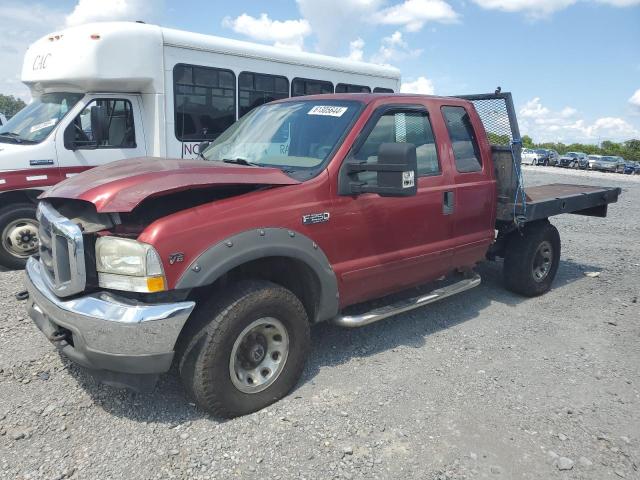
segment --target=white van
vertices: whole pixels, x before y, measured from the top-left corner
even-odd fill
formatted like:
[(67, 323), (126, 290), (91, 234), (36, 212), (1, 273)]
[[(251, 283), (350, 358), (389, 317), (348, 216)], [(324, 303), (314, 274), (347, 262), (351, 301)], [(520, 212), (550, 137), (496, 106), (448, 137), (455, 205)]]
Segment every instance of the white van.
[(302, 52), (130, 22), (111, 22), (82, 25), (50, 34), (31, 45), (26, 54), (21, 79), (30, 89), (34, 100), (0, 128), (0, 265), (18, 269), (37, 248), (37, 229), (34, 200), (42, 190), (85, 169), (116, 160), (143, 156), (189, 158), (197, 157), (200, 142), (213, 140), (240, 117), (255, 107), (271, 100), (300, 95), (340, 92), (398, 92), (401, 74), (395, 68)]

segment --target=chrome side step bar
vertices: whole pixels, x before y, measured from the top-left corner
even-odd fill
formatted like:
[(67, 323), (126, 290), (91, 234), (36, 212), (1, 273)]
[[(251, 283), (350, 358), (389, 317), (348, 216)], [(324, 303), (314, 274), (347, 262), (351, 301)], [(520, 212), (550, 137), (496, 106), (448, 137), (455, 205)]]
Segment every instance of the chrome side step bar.
[(339, 326), (347, 328), (355, 328), (370, 324), (380, 320), (430, 304), (451, 296), (465, 291), (480, 285), (481, 279), (480, 275), (475, 272), (471, 272), (469, 276), (453, 284), (440, 288), (434, 290), (424, 295), (403, 300), (393, 304), (384, 306), (359, 315), (339, 315), (332, 320), (333, 323)]

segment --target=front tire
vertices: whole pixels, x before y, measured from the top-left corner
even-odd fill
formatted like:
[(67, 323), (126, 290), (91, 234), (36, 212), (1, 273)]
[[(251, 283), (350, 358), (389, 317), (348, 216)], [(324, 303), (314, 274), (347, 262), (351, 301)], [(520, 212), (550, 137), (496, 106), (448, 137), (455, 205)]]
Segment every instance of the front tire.
[(255, 280), (241, 282), (200, 305), (189, 325), (191, 331), (186, 332), (178, 367), (185, 387), (201, 408), (217, 416), (230, 418), (255, 412), (273, 403), (288, 394), (300, 378), (309, 349), (310, 339), (309, 321), (302, 303), (292, 292), (271, 282)]
[(0, 243), (0, 265), (6, 268), (14, 270), (24, 268), (29, 257), (38, 251), (38, 224), (36, 220), (36, 209), (35, 205), (28, 203), (9, 204), (0, 210), (0, 234), (2, 237)]
[(522, 232), (517, 231), (512, 234), (507, 244), (504, 261), (504, 281), (507, 289), (519, 294), (530, 297), (542, 295), (549, 290), (558, 270), (560, 257), (561, 246), (560, 237), (557, 229), (546, 220), (526, 225)]

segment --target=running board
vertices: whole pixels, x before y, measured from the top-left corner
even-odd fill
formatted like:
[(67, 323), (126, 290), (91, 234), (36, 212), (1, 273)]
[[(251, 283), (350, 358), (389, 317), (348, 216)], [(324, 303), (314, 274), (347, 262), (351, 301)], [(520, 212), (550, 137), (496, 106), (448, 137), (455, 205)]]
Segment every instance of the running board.
[(440, 288), (434, 290), (424, 295), (403, 300), (393, 304), (384, 306), (359, 315), (339, 315), (332, 320), (333, 323), (339, 326), (347, 328), (355, 328), (370, 324), (389, 317), (427, 305), (478, 286), (481, 282), (481, 276), (472, 271), (469, 276), (453, 284)]

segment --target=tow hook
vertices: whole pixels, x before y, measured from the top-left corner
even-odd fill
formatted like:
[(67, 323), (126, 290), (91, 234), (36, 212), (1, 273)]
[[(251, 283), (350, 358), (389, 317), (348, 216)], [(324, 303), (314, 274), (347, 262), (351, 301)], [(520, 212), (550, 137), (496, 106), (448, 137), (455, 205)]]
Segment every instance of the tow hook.
[(19, 301), (23, 301), (28, 299), (29, 297), (29, 292), (26, 290), (25, 290), (15, 294), (15, 298)]
[(67, 339), (68, 337), (68, 332), (63, 330), (56, 330), (50, 335), (48, 337), (49, 340), (54, 343), (62, 341)]

